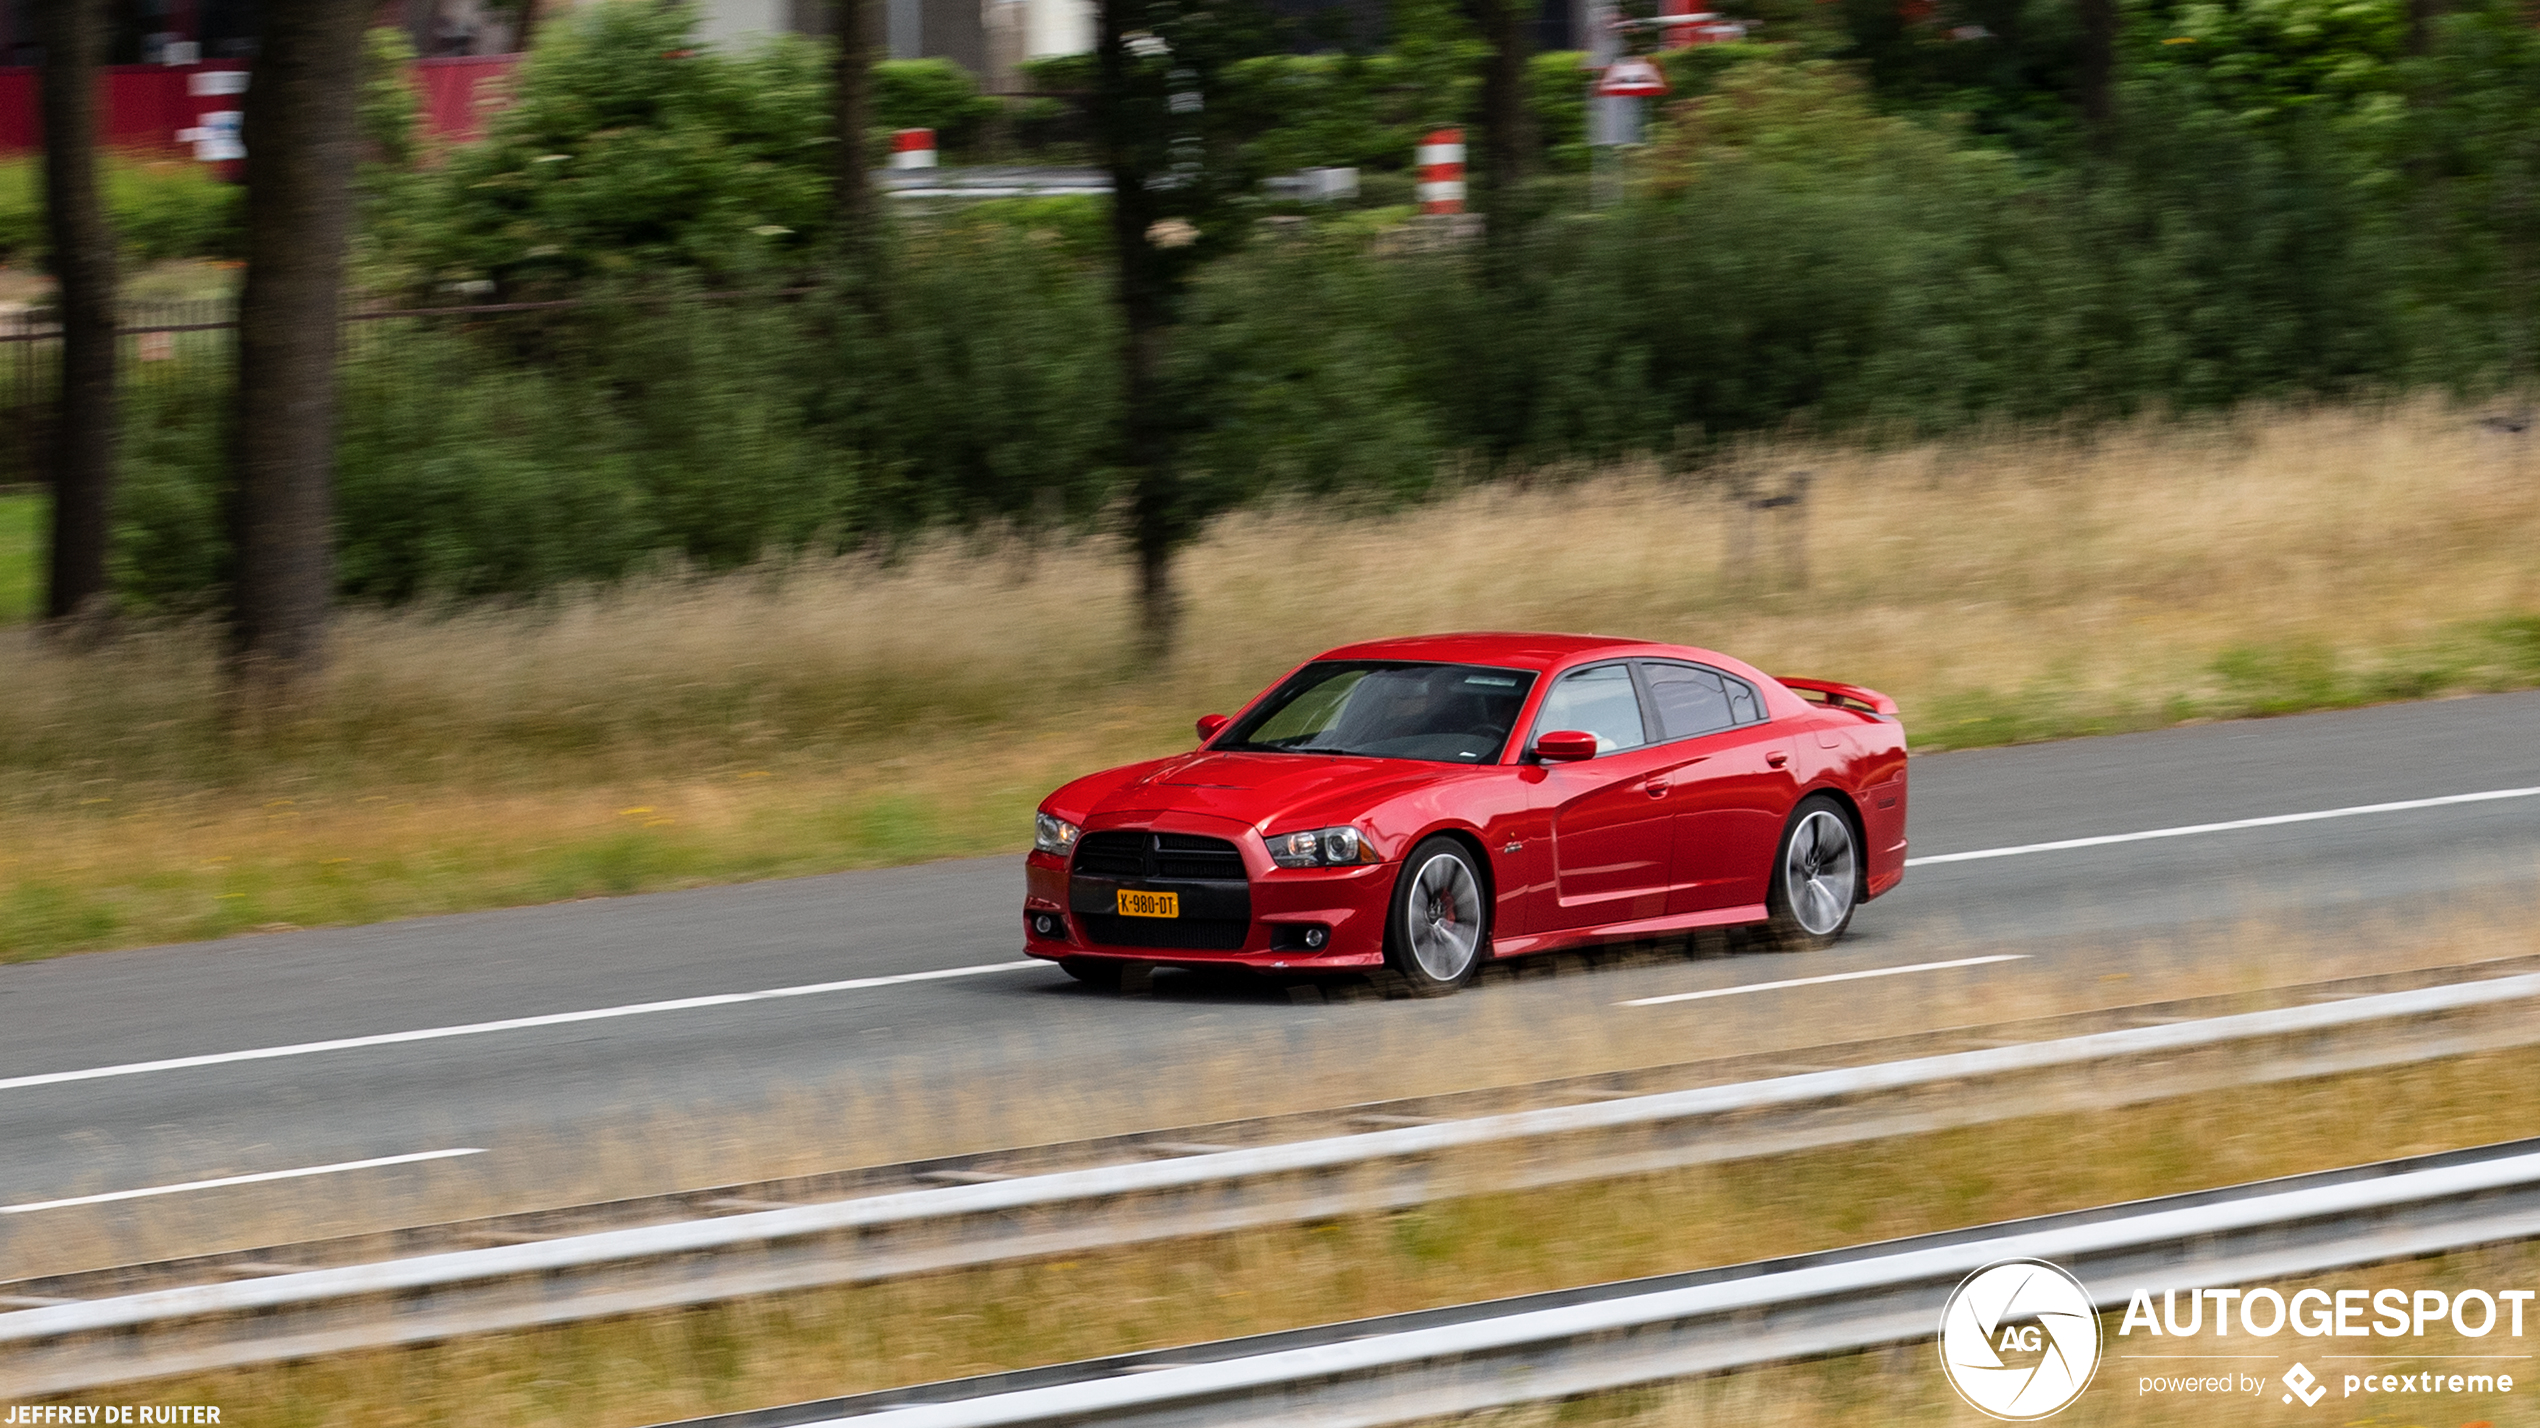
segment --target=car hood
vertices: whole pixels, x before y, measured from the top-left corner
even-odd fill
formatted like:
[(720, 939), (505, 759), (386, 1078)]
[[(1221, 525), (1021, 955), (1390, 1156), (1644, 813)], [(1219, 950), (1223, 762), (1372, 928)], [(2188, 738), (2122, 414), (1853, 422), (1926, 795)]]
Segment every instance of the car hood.
[(1345, 822), (1362, 815), (1387, 797), (1434, 782), (1440, 775), (1462, 771), (1456, 766), (1394, 760), (1300, 754), (1222, 753), (1203, 751), (1112, 771), (1073, 783), (1050, 800), (1064, 816), (1079, 812), (1086, 818), (1173, 810), (1222, 817), (1265, 828), (1293, 820)]

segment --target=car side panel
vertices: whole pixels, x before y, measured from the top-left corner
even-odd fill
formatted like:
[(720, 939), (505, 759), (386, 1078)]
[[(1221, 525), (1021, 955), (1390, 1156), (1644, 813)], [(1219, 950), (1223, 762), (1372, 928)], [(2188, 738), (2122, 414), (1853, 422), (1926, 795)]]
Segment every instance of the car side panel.
[(1536, 929), (1536, 894), (1549, 866), (1548, 847), (1541, 833), (1543, 821), (1529, 788), (1541, 769), (1511, 765), (1463, 767), (1440, 764), (1432, 781), (1396, 794), (1357, 820), (1389, 863), (1398, 865), (1418, 842), (1438, 832), (1465, 835), (1481, 847), (1494, 893), (1493, 938)]
[(1698, 754), (1701, 759), (1676, 778), (1675, 877), (1667, 912), (1681, 914), (1763, 903), (1772, 858), (1807, 769), (1802, 743), (1790, 721), (1777, 719), (1689, 739), (1676, 746)]
[(1694, 758), (1683, 742), (1618, 751), (1592, 759), (1549, 766), (1535, 790), (1536, 805), (1548, 814), (1554, 871), (1552, 896), (1536, 902), (1541, 930), (1583, 928), (1660, 916), (1666, 912), (1674, 869), (1675, 783)]
[(1875, 898), (1900, 883), (1906, 856), (1907, 758), (1902, 728), (1888, 720), (1840, 707), (1811, 710), (1811, 737), (1801, 745), (1804, 754), (1812, 743), (1821, 763), (1811, 770), (1813, 783), (1845, 793), (1860, 814), (1865, 851), (1867, 896)]

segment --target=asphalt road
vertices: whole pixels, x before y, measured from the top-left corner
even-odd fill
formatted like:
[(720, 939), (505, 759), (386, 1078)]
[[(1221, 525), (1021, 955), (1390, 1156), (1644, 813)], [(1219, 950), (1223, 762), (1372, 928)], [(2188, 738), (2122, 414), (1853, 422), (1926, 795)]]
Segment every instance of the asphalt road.
[[(2540, 693), (2523, 693), (1921, 758), (1913, 764), (1912, 838), (1919, 865), (1828, 954), (1638, 958), (1551, 975), (1496, 977), (1446, 1002), (1320, 1001), (1275, 986), (1159, 974), (1151, 997), (1098, 995), (1043, 964), (1016, 968), (1020, 860), (1006, 858), (76, 957), (0, 969), (0, 1257), (97, 1208), (24, 1209), (58, 1199), (448, 1149), (480, 1149), (472, 1158), (118, 1201), (111, 1213), (178, 1215), (251, 1237), (324, 1204), (391, 1218), (452, 1165), (517, 1201), (725, 1181), (903, 1154), (931, 1121), (938, 1150), (1175, 1121), (1204, 1082), (1221, 1115), (1492, 1083), (1538, 1066), (1508, 1048), (1531, 1035), (1632, 1064), (1770, 1047), (2371, 970), (2424, 918), (2457, 913), (2526, 926), (2540, 878), (2540, 797), (2506, 797), (1953, 862), (1950, 854), (2540, 786)], [(1729, 988), (1982, 957), (2014, 959), (1737, 994)], [(809, 987), (789, 995), (629, 1012), (650, 1003)], [(2416, 963), (2529, 949), (2464, 943), (2457, 957), (2415, 949)], [(1725, 995), (1632, 1006), (1687, 991)]]

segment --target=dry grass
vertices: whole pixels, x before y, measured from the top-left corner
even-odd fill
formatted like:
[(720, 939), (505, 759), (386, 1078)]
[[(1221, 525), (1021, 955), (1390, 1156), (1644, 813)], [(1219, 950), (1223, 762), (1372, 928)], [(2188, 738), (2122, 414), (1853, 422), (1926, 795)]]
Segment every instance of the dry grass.
[[(994, 1370), (1779, 1255), (2504, 1139), (2540, 1132), (2540, 1113), (2526, 1097), (2495, 1093), (2540, 1078), (2540, 1051), (2526, 1049), (2316, 1081), (2198, 1095), (2092, 1117), (2019, 1121), (1536, 1194), (1482, 1196), (1396, 1213), (739, 1303), (399, 1351), (363, 1354), (149, 1385), (149, 1399), (217, 1403), (227, 1420), (263, 1425), (614, 1425), (656, 1421)], [(1589, 1422), (1939, 1421), (1950, 1413), (1944, 1390), (1874, 1356), (1602, 1401)], [(2121, 1394), (2098, 1394), (2085, 1421), (2213, 1421), (2126, 1416)]]
[(859, 557), (706, 580), (664, 576), (517, 609), (348, 613), (334, 668), (298, 718), (249, 738), (226, 735), (213, 716), (213, 642), (200, 626), (142, 631), (102, 654), (69, 657), (22, 630), (0, 633), (0, 958), (808, 871), (1017, 847), (1031, 802), (1066, 774), (1181, 746), (1196, 713), (1232, 706), (1303, 654), (1348, 639), (1449, 628), (1584, 628), (1709, 645), (1782, 671), (1839, 675), (1897, 694), (1919, 748), (1947, 747), (2540, 682), (2540, 496), (2527, 456), (2450, 409), (2424, 403), (2116, 429), (2086, 441), (2017, 436), (1881, 452), (1762, 447), (1740, 459), (1753, 470), (1813, 469), (1804, 591), (1785, 588), (1773, 530), (1743, 542), (1716, 475), (1668, 480), (1641, 470), (1479, 489), (1389, 518), (1269, 510), (1230, 518), (1185, 558), (1189, 628), (1168, 667), (1139, 673), (1130, 664), (1130, 579), (1111, 541), (1045, 548), (944, 541), (883, 565)]

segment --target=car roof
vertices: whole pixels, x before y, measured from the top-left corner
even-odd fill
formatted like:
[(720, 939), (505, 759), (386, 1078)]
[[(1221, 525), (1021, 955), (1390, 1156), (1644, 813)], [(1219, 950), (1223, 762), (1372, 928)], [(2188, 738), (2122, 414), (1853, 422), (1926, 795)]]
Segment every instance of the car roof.
[(1644, 641), (1590, 635), (1517, 632), (1463, 632), (1368, 641), (1332, 649), (1317, 657), (1321, 660), (1366, 659), (1471, 663), (1542, 670), (1592, 657), (1638, 654), (1682, 657), (1706, 652)]

